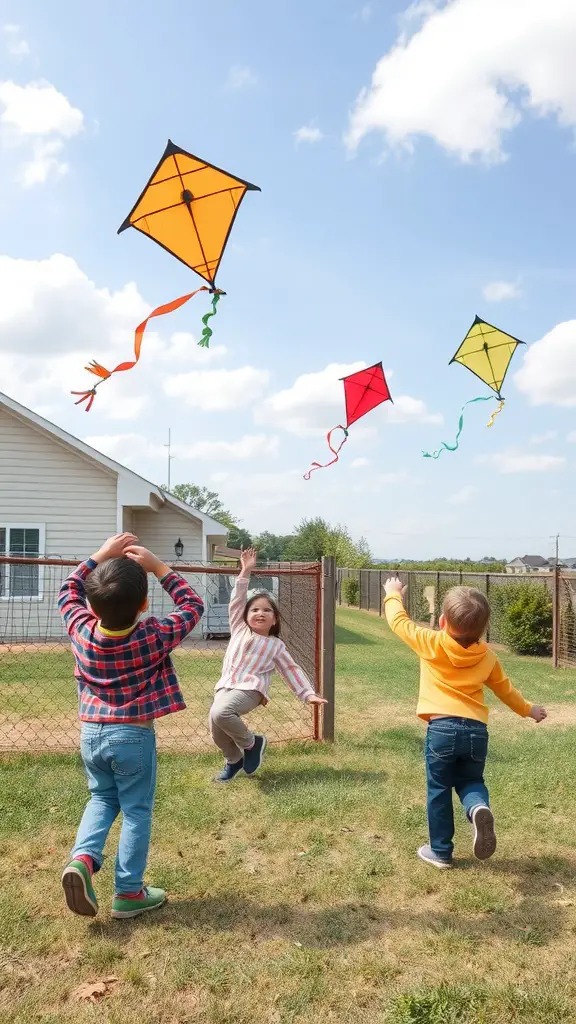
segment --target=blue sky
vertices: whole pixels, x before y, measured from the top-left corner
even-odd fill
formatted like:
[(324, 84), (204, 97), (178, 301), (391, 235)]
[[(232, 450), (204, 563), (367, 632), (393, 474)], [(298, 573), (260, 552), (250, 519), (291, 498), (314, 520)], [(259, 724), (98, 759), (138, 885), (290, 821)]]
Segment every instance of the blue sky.
[[(164, 442), (170, 426), (174, 445), (173, 480), (199, 482), (215, 488), (248, 529), (286, 532), (304, 515), (322, 515), (367, 538), (375, 554), (392, 557), (551, 553), (551, 535), (560, 531), (564, 556), (576, 554), (574, 461), (576, 456), (575, 72), (576, 16), (572, 0), (526, 1), (520, 31), (512, 0), (389, 2), (221, 2), (216, 10), (193, 2), (83, 4), (21, 0), (0, 6), (0, 143), (2, 150), (0, 305), (0, 389), (159, 483), (166, 481)], [(66, 394), (88, 382), (82, 365), (93, 357), (114, 362), (130, 356), (132, 329), (152, 307), (191, 289), (191, 273), (135, 231), (116, 235), (168, 139), (262, 187), (244, 200), (218, 279), (227, 293), (214, 324), (213, 350), (205, 357), (195, 345), (206, 300), (200, 297), (163, 322), (145, 340), (140, 368), (103, 386), (88, 416)], [(476, 313), (528, 343), (516, 353), (505, 388), (507, 406), (491, 431), (485, 430), (487, 403), (469, 410), (460, 451), (432, 462), (419, 454), (455, 434), (460, 405), (487, 390), (461, 366), (447, 366)], [(326, 456), (323, 434), (344, 415), (339, 378), (349, 368), (383, 359), (396, 405), (373, 414), (353, 429), (339, 465), (302, 481), (309, 462)]]

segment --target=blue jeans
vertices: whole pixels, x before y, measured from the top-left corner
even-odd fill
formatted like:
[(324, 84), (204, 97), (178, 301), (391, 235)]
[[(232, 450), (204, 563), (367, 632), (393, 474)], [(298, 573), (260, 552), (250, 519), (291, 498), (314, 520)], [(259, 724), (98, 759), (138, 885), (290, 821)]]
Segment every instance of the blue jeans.
[(86, 854), (93, 858), (96, 871), (101, 867), (104, 847), (112, 824), (121, 811), (123, 816), (115, 872), (115, 894), (139, 892), (142, 888), (149, 847), (156, 780), (156, 739), (154, 730), (142, 726), (118, 724), (82, 723), (81, 734), (81, 753), (91, 795), (79, 827), (72, 855)]
[(478, 805), (489, 806), (489, 796), (483, 777), (488, 748), (488, 729), (483, 723), (466, 718), (449, 717), (433, 720), (429, 724), (426, 738), (425, 751), (427, 782), (427, 810), (431, 849), (438, 857), (449, 860), (453, 852), (454, 820), (452, 797), (452, 788), (456, 791), (469, 819), (473, 809)]

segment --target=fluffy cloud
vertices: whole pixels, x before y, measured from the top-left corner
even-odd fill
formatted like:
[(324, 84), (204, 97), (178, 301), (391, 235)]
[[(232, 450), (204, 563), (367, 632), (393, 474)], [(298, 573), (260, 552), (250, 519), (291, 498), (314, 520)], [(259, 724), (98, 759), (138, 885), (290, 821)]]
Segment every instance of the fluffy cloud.
[(491, 466), (500, 473), (506, 475), (522, 473), (541, 473), (562, 468), (567, 460), (562, 456), (544, 455), (511, 451), (480, 456), (475, 460), (479, 464)]
[[(24, 260), (0, 255), (0, 388), (17, 400), (49, 416), (54, 415), (53, 407), (64, 401), (69, 407), (71, 390), (81, 390), (95, 382), (82, 368), (94, 357), (105, 366), (111, 367), (130, 356), (133, 350), (134, 328), (151, 309), (132, 282), (115, 291), (95, 285), (72, 258), (56, 254), (44, 260)], [(99, 389), (95, 409), (116, 420), (133, 419), (147, 407), (148, 399), (137, 391), (143, 384), (155, 387), (166, 366), (204, 367), (220, 360), (227, 350), (221, 345), (201, 350), (190, 333), (176, 332), (167, 341), (151, 330), (146, 334), (142, 361), (136, 371), (115, 376)]]
[(370, 464), (370, 460), (364, 457), (360, 457), (355, 459), (351, 462), (351, 469), (360, 469), (365, 468)]
[(486, 301), (493, 302), (499, 302), (514, 299), (520, 297), (521, 290), (517, 282), (496, 281), (487, 284), (483, 289), (483, 294)]
[(294, 132), (294, 137), (297, 144), (307, 143), (312, 144), (319, 142), (324, 138), (323, 134), (318, 127), (311, 125), (303, 126)]
[[(261, 435), (246, 435), (233, 442), (221, 441), (200, 441), (189, 444), (172, 444), (170, 453), (179, 460), (193, 460), (217, 462), (234, 461), (242, 461), (276, 455), (278, 450), (278, 437)], [(136, 464), (145, 459), (153, 460), (166, 459), (166, 449), (164, 445), (151, 442), (143, 435), (135, 433), (112, 435), (92, 435), (85, 438), (87, 444), (112, 458), (125, 464)]]
[(262, 398), (269, 381), (269, 372), (250, 366), (246, 366), (230, 370), (198, 371), (168, 376), (164, 382), (164, 393), (170, 397), (179, 398), (189, 407), (211, 412), (245, 408)]
[(549, 404), (568, 407), (576, 405), (576, 320), (571, 320), (557, 325), (540, 340), (528, 348), (525, 354), (523, 364), (514, 377), (516, 385), (529, 399), (533, 405)]
[(6, 41), (6, 49), (10, 56), (17, 58), (22, 58), (30, 55), (30, 48), (28, 42), (21, 36), (21, 27), (16, 24), (7, 24), (3, 26), (3, 31)]
[(22, 86), (10, 81), (1, 81), (0, 86), (0, 137), (5, 151), (15, 150), (18, 154), (24, 153), (25, 157), (19, 168), (18, 177), (25, 187), (44, 182), (51, 174), (62, 175), (68, 172), (68, 164), (61, 159), (65, 141), (70, 139), (81, 131), (83, 126), (83, 113), (73, 106), (67, 98), (48, 82), (32, 82)]
[(557, 430), (549, 430), (539, 435), (535, 435), (530, 438), (530, 443), (536, 445), (549, 442), (556, 439), (557, 435)]
[(389, 146), (410, 145), (416, 136), (426, 135), (465, 162), (477, 156), (490, 163), (505, 159), (503, 137), (529, 113), (538, 116), (555, 116), (561, 125), (576, 125), (576, 80), (573, 73), (573, 55), (576, 44), (576, 5), (570, 0), (454, 0), (412, 3), (397, 43), (377, 62), (370, 86), (361, 92), (350, 118), (346, 142), (353, 151), (367, 134), (375, 130), (383, 134)]
[[(291, 387), (272, 394), (254, 412), (256, 422), (274, 426), (300, 437), (324, 436), (329, 428), (340, 421), (344, 415), (343, 393), (341, 378), (365, 368), (366, 362), (357, 362), (349, 364), (329, 364), (324, 370), (300, 375)], [(418, 422), (437, 423), (442, 421), (442, 417), (428, 413), (424, 402), (409, 396), (394, 396), (394, 404), (387, 403), (379, 408), (390, 423), (403, 423)]]
[(567, 436), (567, 441), (571, 443), (576, 443), (576, 431), (571, 431)]
[(258, 76), (247, 66), (235, 65), (230, 68), (225, 84), (225, 90), (237, 92), (251, 88), (258, 84)]
[(451, 504), (468, 504), (476, 497), (479, 492), (475, 486), (469, 485), (450, 495), (447, 500)]

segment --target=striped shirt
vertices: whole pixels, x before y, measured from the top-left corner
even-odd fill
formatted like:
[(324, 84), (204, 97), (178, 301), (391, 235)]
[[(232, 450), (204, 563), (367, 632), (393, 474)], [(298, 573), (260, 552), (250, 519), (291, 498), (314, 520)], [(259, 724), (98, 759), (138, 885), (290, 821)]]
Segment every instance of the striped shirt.
[(126, 630), (114, 632), (104, 629), (87, 604), (84, 581), (98, 564), (90, 559), (80, 565), (65, 581), (60, 590), (58, 605), (72, 642), (79, 699), (79, 716), (81, 721), (134, 724), (149, 721), (186, 708), (169, 653), (182, 642), (199, 620), (204, 608), (202, 600), (180, 575), (171, 571), (159, 581), (177, 606), (176, 611), (162, 620), (150, 616)]
[(262, 696), (262, 704), (269, 703), (270, 677), (276, 669), (296, 696), (303, 702), (316, 692), (304, 671), (294, 662), (282, 640), (277, 637), (260, 635), (252, 631), (244, 621), (243, 616), (247, 601), (248, 578), (238, 576), (231, 597), (229, 612), (231, 638), (224, 658), (222, 674), (215, 690), (226, 689), (257, 690)]

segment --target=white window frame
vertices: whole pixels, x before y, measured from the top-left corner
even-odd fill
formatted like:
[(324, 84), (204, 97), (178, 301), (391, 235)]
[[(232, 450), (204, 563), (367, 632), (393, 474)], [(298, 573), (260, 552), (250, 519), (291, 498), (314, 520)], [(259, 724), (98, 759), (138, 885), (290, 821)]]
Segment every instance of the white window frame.
[[(27, 602), (39, 602), (44, 600), (44, 565), (38, 566), (38, 594), (28, 596), (12, 596), (9, 591), (10, 583), (10, 563), (2, 563), (0, 567), (0, 572), (3, 576), (4, 588), (5, 593), (0, 594), (0, 601)], [(45, 543), (46, 527), (45, 523), (10, 523), (0, 522), (0, 529), (6, 530), (6, 556), (10, 556), (10, 532), (12, 529), (39, 530), (39, 557), (45, 557)]]

